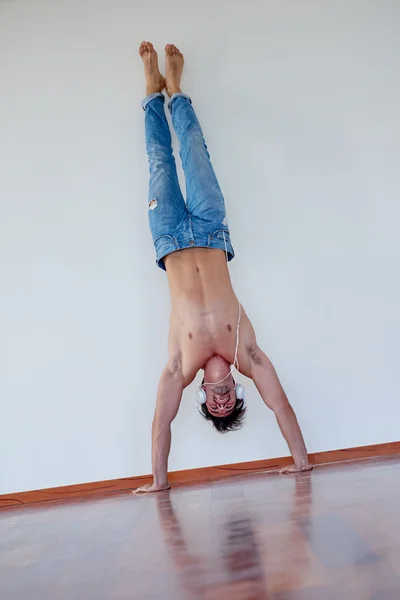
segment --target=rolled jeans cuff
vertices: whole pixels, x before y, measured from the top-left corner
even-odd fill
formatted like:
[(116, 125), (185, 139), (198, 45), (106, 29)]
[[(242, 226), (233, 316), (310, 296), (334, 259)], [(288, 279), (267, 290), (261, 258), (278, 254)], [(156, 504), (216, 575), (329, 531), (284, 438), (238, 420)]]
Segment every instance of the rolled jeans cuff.
[(141, 102), (141, 105), (144, 111), (149, 102), (150, 102), (157, 97), (161, 97), (163, 100), (164, 103), (165, 98), (163, 94), (161, 92), (157, 92), (149, 95)]
[(192, 102), (191, 98), (187, 95), (183, 93), (175, 93), (170, 99), (168, 103), (168, 107), (171, 113), (172, 113), (172, 104), (175, 99), (180, 97), (185, 98), (189, 100), (190, 104), (192, 104)]

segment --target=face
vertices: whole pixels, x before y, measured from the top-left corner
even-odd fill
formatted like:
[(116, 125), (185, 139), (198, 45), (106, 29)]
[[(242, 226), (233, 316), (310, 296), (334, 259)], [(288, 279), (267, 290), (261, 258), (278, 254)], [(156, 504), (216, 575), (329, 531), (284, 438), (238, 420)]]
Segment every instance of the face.
[(224, 386), (220, 385), (215, 387), (211, 386), (206, 386), (208, 388), (206, 391), (207, 398), (206, 403), (208, 410), (213, 417), (227, 417), (233, 410), (236, 403), (236, 399), (232, 382), (232, 386)]
[[(208, 410), (213, 417), (226, 417), (235, 409), (236, 399), (233, 379), (230, 373), (230, 364), (221, 357), (216, 356), (209, 359), (204, 368), (204, 380), (211, 385), (204, 385), (206, 396), (206, 403)], [(216, 381), (215, 385), (211, 384)]]

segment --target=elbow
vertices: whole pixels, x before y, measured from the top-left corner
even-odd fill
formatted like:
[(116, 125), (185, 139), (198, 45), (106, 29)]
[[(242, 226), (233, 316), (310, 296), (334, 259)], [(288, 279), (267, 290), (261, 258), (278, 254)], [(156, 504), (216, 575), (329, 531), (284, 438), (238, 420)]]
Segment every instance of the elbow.
[(168, 431), (170, 427), (173, 420), (174, 419), (167, 419), (164, 417), (159, 416), (155, 414), (153, 419), (152, 426), (152, 433), (158, 437), (160, 435)]
[(289, 415), (289, 414), (293, 413), (293, 409), (287, 398), (283, 399), (276, 403), (277, 404), (272, 407), (273, 412), (275, 413), (276, 417), (280, 417)]
[(161, 434), (168, 431), (173, 421), (177, 415), (178, 410), (170, 410), (166, 411), (161, 409), (161, 410), (156, 409), (153, 419), (152, 426), (152, 431)]

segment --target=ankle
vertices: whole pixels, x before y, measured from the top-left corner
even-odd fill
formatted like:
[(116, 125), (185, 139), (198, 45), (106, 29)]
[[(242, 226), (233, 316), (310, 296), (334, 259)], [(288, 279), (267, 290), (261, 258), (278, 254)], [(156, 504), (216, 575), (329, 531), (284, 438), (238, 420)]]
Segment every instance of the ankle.
[(171, 86), (167, 86), (167, 92), (169, 97), (171, 97), (175, 94), (180, 93), (182, 93), (180, 86), (172, 85)]
[(160, 89), (160, 86), (156, 86), (152, 85), (154, 86), (146, 86), (146, 97), (155, 93), (159, 93), (163, 90)]

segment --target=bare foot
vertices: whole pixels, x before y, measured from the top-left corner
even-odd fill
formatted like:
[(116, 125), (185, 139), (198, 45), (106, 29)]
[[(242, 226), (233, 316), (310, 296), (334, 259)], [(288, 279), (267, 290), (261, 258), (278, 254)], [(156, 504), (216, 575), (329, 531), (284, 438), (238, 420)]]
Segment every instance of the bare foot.
[(158, 67), (158, 56), (151, 42), (142, 42), (139, 48), (139, 53), (143, 61), (146, 80), (146, 96), (163, 90), (165, 86), (165, 79), (161, 74)]
[(172, 44), (168, 44), (165, 48), (166, 56), (166, 84), (167, 94), (171, 97), (173, 94), (181, 92), (180, 84), (184, 63), (184, 59), (183, 55), (176, 46)]

